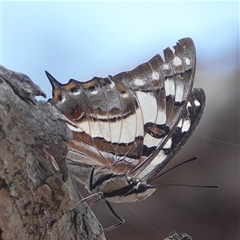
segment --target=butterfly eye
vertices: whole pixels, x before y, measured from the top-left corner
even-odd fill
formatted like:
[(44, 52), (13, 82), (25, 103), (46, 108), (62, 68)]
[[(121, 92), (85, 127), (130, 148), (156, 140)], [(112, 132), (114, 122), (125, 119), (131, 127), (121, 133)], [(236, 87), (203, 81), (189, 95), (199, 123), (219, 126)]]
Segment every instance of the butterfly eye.
[(140, 193), (144, 192), (148, 189), (148, 185), (146, 183), (140, 182), (137, 186), (137, 192)]

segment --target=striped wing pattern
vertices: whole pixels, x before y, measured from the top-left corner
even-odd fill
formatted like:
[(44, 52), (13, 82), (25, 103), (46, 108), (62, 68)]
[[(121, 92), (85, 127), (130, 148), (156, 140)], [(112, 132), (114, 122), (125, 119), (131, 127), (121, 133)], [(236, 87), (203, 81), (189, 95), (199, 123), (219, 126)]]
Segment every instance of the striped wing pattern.
[(177, 126), (169, 137), (166, 143), (158, 152), (154, 152), (152, 156), (153, 160), (148, 162), (148, 164), (145, 168), (138, 166), (138, 168), (140, 171), (137, 176), (138, 178), (143, 179), (148, 182), (150, 182), (157, 177), (157, 175), (162, 169), (174, 156), (184, 145), (187, 141), (195, 129), (199, 122), (203, 113), (205, 105), (205, 92), (201, 89), (193, 89), (193, 92), (189, 96), (187, 104), (183, 111), (180, 119)]
[(173, 52), (170, 48), (164, 49), (164, 61), (159, 54), (133, 70), (104, 78), (95, 77), (89, 81), (81, 82), (72, 79), (66, 84), (61, 84), (48, 73), (46, 72), (53, 88), (53, 96), (50, 102), (60, 110), (69, 120), (68, 124), (73, 134), (73, 139), (68, 143), (69, 151), (68, 157), (71, 161), (87, 165), (104, 166), (110, 167), (114, 173), (127, 173), (132, 177), (136, 177), (146, 180), (151, 180), (167, 163), (185, 143), (195, 128), (201, 117), (205, 103), (205, 96), (202, 89), (192, 89), (194, 79), (196, 60), (196, 54), (193, 41), (189, 38), (183, 38), (177, 43)]

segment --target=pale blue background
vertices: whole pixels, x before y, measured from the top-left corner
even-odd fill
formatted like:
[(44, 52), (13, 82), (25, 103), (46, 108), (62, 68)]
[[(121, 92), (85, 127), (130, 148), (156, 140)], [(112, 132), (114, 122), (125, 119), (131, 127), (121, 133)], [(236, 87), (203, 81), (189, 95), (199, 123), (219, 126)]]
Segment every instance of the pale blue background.
[(2, 1), (2, 21), (1, 62), (5, 67), (28, 74), (50, 97), (51, 93), (50, 85), (45, 77), (44, 70), (48, 70), (61, 82), (67, 82), (71, 77), (82, 81), (88, 80), (95, 76), (105, 76), (134, 68), (141, 63), (147, 61), (157, 53), (161, 53), (164, 48), (173, 46), (178, 39), (188, 36), (193, 38), (197, 47), (198, 55), (198, 61), (210, 61), (221, 56), (222, 52), (232, 47), (237, 50), (238, 46), (233, 46), (233, 42), (238, 36), (238, 2), (153, 2), (149, 1), (145, 2), (102, 2), (38, 1)]
[[(108, 239), (123, 240), (121, 239), (156, 240), (162, 239), (175, 229), (178, 232), (187, 232), (195, 239), (239, 239), (239, 136), (239, 2), (208, 2), (170, 2), (78, 2), (42, 1), (38, 2), (30, 1), (24, 2), (2, 1), (2, 8), (1, 63), (9, 69), (25, 73), (51, 97), (51, 87), (43, 70), (47, 70), (61, 82), (66, 83), (71, 77), (81, 81), (88, 80), (95, 76), (105, 77), (109, 74), (113, 75), (126, 70), (130, 70), (142, 63), (147, 61), (168, 46), (172, 47), (178, 39), (188, 36), (193, 38), (197, 51), (197, 69), (194, 87), (203, 87), (206, 93), (207, 99), (206, 109), (199, 125), (190, 140), (171, 162), (169, 165), (188, 159), (196, 155), (200, 155), (199, 161), (177, 169), (159, 179), (160, 183), (176, 182), (181, 183), (204, 184), (208, 185), (217, 184), (222, 185), (219, 190), (175, 188), (161, 188), (147, 200), (139, 203), (129, 204), (115, 204), (114, 208), (126, 221), (125, 225), (118, 229), (107, 233)], [(102, 202), (94, 205), (93, 210), (105, 228), (117, 222)]]

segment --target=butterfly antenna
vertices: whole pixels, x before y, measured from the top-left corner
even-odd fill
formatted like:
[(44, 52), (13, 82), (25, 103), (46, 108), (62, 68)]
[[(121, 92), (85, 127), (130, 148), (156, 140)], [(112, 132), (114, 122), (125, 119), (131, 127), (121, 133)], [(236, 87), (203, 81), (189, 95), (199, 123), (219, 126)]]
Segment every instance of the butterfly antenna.
[[(166, 183), (162, 184), (157, 184), (153, 186), (172, 186), (189, 187), (206, 188), (218, 188), (221, 186), (217, 185), (197, 185), (187, 184), (171, 183)], [(170, 171), (171, 171), (176, 168), (187, 163), (194, 161), (198, 159), (198, 156), (196, 156), (192, 158), (184, 161), (172, 167), (159, 175), (151, 180), (152, 181), (162, 176)]]
[(186, 184), (170, 183), (167, 183), (163, 184), (157, 184), (153, 186), (175, 186), (186, 187), (190, 187), (205, 188), (218, 188), (221, 186), (217, 185), (198, 185)]
[(152, 181), (160, 177), (176, 168), (187, 163), (194, 161), (198, 159), (198, 156), (196, 156), (192, 158), (184, 161), (172, 167), (159, 175), (158, 175), (154, 178), (150, 180)]

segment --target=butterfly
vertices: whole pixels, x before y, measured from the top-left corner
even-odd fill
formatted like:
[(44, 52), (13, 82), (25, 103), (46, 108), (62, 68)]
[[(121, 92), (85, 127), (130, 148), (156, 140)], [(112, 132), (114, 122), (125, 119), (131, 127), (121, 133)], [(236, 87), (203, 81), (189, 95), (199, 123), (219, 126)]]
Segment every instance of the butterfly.
[(156, 191), (156, 187), (149, 183), (158, 177), (160, 172), (187, 141), (200, 121), (205, 105), (205, 95), (203, 89), (193, 88), (196, 65), (196, 52), (193, 40), (189, 38), (184, 38), (179, 40), (172, 51), (169, 47), (164, 50), (164, 61), (161, 56), (157, 55), (147, 62), (140, 65), (133, 70), (120, 73), (114, 76), (109, 76), (105, 78), (95, 77), (88, 81), (82, 82), (72, 79), (66, 84), (59, 83), (53, 76), (45, 72), (52, 86), (52, 97), (49, 101), (54, 106), (68, 119), (67, 124), (72, 131), (73, 137), (67, 144), (69, 149), (67, 160), (69, 170), (79, 182), (85, 185), (91, 194), (87, 199), (95, 196), (104, 200), (119, 222), (109, 229), (117, 227), (124, 223), (124, 219), (115, 212), (109, 202), (131, 202), (144, 200)]

